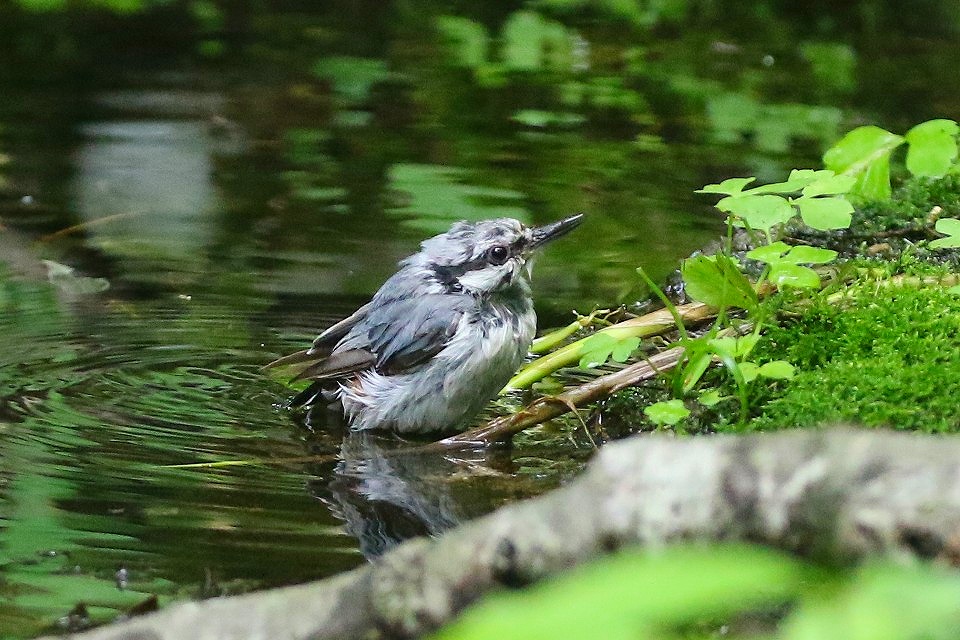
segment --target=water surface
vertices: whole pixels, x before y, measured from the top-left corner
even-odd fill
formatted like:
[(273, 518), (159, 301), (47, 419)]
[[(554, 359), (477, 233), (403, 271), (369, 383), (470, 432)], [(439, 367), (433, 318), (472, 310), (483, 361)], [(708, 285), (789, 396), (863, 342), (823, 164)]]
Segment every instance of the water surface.
[[(398, 456), (396, 440), (316, 424), (313, 431), (280, 405), (289, 393), (280, 380), (260, 372), (261, 364), (306, 344), (317, 331), (362, 304), (420, 240), (459, 219), (510, 215), (538, 225), (583, 210), (588, 218), (579, 231), (551, 246), (536, 264), (534, 288), (542, 327), (567, 323), (571, 310), (632, 303), (641, 293), (636, 266), (661, 279), (686, 255), (716, 237), (723, 226), (697, 187), (734, 174), (779, 179), (790, 166), (813, 166), (822, 148), (845, 122), (872, 116), (894, 128), (955, 109), (960, 101), (948, 82), (936, 85), (937, 112), (876, 90), (885, 74), (956, 68), (956, 50), (933, 41), (898, 59), (863, 56), (841, 43), (821, 54), (858, 59), (858, 76), (816, 77), (798, 45), (705, 31), (646, 40), (635, 32), (567, 20), (578, 47), (565, 69), (470, 67), (437, 34), (427, 35), (392, 14), (321, 13), (258, 22), (261, 40), (211, 66), (176, 58), (144, 68), (126, 59), (88, 84), (39, 82), (26, 73), (7, 79), (0, 97), (0, 151), (6, 155), (0, 212), (0, 636), (29, 637), (52, 627), (108, 619), (156, 594), (162, 599), (205, 597), (329, 576), (360, 564), (406, 537), (433, 534), (514, 500), (545, 491), (572, 475), (592, 449), (582, 433), (498, 451)], [(491, 8), (476, 19), (494, 30), (512, 15), (510, 8)], [(417, 25), (440, 17), (425, 11)], [(506, 72), (506, 84), (485, 84)]]

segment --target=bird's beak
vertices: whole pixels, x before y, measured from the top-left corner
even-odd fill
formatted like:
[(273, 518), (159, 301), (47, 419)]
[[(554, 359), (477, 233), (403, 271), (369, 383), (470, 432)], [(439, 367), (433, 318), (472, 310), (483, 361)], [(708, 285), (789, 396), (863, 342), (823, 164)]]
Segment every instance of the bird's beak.
[(529, 248), (536, 249), (542, 246), (548, 242), (564, 235), (571, 231), (579, 225), (584, 217), (584, 213), (579, 213), (556, 222), (532, 229), (532, 241)]

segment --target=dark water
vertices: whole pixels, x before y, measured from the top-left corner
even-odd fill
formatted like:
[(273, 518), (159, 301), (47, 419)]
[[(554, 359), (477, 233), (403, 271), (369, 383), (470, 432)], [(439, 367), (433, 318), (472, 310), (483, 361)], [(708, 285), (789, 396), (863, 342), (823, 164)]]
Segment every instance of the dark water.
[[(300, 348), (321, 328), (361, 304), (421, 240), (457, 219), (512, 215), (537, 224), (585, 210), (587, 223), (551, 249), (537, 263), (535, 289), (543, 326), (565, 323), (570, 311), (629, 302), (640, 294), (635, 267), (663, 278), (681, 258), (718, 235), (720, 222), (693, 189), (721, 177), (753, 174), (777, 180), (792, 166), (812, 166), (825, 145), (856, 120), (873, 119), (896, 130), (930, 116), (957, 116), (956, 47), (914, 40), (897, 61), (836, 42), (822, 50), (756, 33), (757, 41), (722, 33), (665, 33), (659, 41), (606, 24), (580, 24), (576, 45), (594, 52), (555, 69), (545, 62), (523, 69), (466, 66), (439, 36), (386, 25), (397, 16), (355, 14), (266, 21), (264, 41), (210, 65), (172, 61), (145, 69), (126, 62), (83, 85), (11, 76), (0, 92), (0, 177), (0, 558), (0, 636), (27, 637), (63, 622), (79, 601), (93, 620), (105, 620), (157, 593), (164, 602), (321, 578), (358, 565), (400, 539), (439, 531), (513, 500), (545, 491), (573, 473), (590, 449), (574, 435), (565, 446), (521, 444), (511, 450), (450, 455), (396, 455), (392, 438), (345, 436), (337, 429), (311, 431), (278, 405), (289, 391), (258, 368), (281, 353)], [(884, 80), (899, 74), (935, 97), (917, 106), (900, 85), (881, 91)], [(495, 30), (511, 13), (497, 8), (477, 19)], [(124, 568), (128, 585), (118, 590), (117, 571)], [(854, 76), (842, 66), (849, 55), (856, 61)]]

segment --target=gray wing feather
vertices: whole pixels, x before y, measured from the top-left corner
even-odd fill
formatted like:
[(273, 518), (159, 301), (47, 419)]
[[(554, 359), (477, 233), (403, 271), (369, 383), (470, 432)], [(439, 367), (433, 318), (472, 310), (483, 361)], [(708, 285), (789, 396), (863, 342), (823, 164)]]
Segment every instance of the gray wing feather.
[(312, 347), (307, 351), (308, 355), (313, 353), (324, 347), (337, 342), (346, 335), (360, 322), (365, 319), (370, 310), (371, 302), (362, 306), (349, 316), (331, 326), (318, 335), (313, 342)]
[(365, 349), (351, 349), (336, 353), (307, 367), (298, 373), (292, 380), (313, 379), (319, 380), (334, 379), (368, 368), (375, 363), (377, 357)]
[[(373, 309), (367, 304), (349, 317), (328, 329), (315, 340), (312, 348), (281, 359), (270, 365), (312, 362), (297, 374), (294, 380), (311, 379), (319, 381), (307, 389), (315, 391), (314, 387), (373, 367), (385, 376), (400, 373), (424, 362), (443, 350), (455, 333), (465, 312), (476, 303), (468, 296), (429, 294), (413, 298), (383, 300)], [(312, 401), (316, 393), (301, 392), (292, 403), (296, 405)], [(321, 353), (335, 337), (340, 339), (327, 358)]]
[(387, 375), (397, 373), (422, 363), (440, 352), (449, 342), (456, 331), (466, 309), (473, 303), (470, 297), (432, 294), (396, 301), (372, 312), (364, 323), (368, 328), (366, 334), (369, 351), (377, 355), (376, 369)]
[(352, 314), (329, 327), (317, 336), (314, 340), (311, 347), (279, 358), (261, 367), (265, 369), (304, 363), (313, 363), (300, 372), (294, 380), (311, 377), (308, 372), (315, 371), (323, 364), (316, 361), (327, 357), (334, 345), (346, 335), (366, 317), (371, 303), (367, 303)]

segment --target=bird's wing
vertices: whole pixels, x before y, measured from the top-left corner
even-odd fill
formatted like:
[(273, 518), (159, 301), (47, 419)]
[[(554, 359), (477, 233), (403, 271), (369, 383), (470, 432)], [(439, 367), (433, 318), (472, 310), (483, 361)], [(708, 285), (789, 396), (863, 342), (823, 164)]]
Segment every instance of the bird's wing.
[(334, 380), (372, 367), (382, 374), (389, 375), (399, 373), (424, 362), (438, 353), (449, 343), (466, 310), (472, 302), (469, 297), (431, 294), (413, 298), (391, 300), (370, 311), (368, 305), (343, 322), (352, 321), (349, 330), (337, 329), (342, 338), (329, 356), (316, 349), (317, 342), (338, 326), (332, 327), (319, 337), (312, 348), (283, 357), (266, 366), (310, 362), (292, 379)]
[[(349, 316), (339, 321), (322, 332), (315, 338), (310, 348), (281, 357), (261, 367), (265, 369), (316, 361), (326, 357), (337, 342), (366, 317), (371, 303), (367, 303)], [(307, 377), (302, 375), (306, 369), (296, 378)]]
[(365, 323), (369, 328), (367, 332), (368, 348), (376, 357), (375, 368), (381, 373), (389, 375), (401, 372), (424, 362), (438, 353), (447, 345), (456, 331), (465, 311), (473, 301), (467, 296), (455, 296), (439, 294), (431, 294), (397, 301), (371, 312)]
[(312, 354), (329, 345), (333, 345), (350, 332), (356, 325), (367, 317), (370, 309), (371, 303), (367, 303), (349, 316), (331, 326), (318, 335), (313, 342), (311, 348), (307, 350), (307, 353)]
[(290, 382), (304, 379), (327, 380), (339, 378), (353, 373), (367, 369), (376, 362), (376, 355), (365, 349), (348, 349), (331, 355), (308, 366), (298, 373)]

